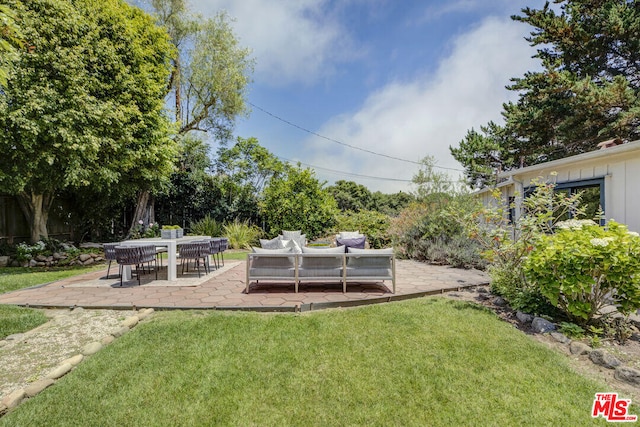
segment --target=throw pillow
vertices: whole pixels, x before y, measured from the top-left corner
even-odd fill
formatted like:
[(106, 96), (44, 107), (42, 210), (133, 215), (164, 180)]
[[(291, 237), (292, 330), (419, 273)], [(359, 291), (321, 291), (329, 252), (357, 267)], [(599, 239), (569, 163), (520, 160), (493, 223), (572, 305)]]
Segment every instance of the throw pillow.
[(269, 249), (276, 249), (281, 248), (280, 241), (281, 239), (278, 237), (271, 239), (260, 239), (260, 243), (262, 248)]
[[(281, 257), (257, 256), (253, 258), (251, 266), (253, 268), (289, 268), (293, 267), (293, 257)], [(264, 255), (279, 254), (291, 254), (293, 253), (291, 248), (277, 249), (269, 249), (252, 247), (252, 252), (258, 254)]]

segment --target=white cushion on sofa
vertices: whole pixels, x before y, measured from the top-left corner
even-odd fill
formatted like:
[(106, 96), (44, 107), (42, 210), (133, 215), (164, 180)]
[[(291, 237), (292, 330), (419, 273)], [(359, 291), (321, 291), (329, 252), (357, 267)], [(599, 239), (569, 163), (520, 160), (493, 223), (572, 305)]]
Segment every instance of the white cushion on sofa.
[(368, 257), (365, 255), (375, 255), (379, 254), (384, 255), (393, 255), (393, 248), (375, 249), (358, 249), (349, 247), (347, 249), (349, 254), (357, 254), (363, 256), (352, 256), (348, 257), (348, 266), (357, 268), (361, 267), (372, 268), (390, 268), (390, 262), (388, 257)]

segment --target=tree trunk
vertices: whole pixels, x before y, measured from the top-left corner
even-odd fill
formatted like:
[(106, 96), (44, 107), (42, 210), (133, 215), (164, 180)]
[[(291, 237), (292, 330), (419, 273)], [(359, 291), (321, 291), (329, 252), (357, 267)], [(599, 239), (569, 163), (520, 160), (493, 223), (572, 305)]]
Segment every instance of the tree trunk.
[(35, 194), (32, 192), (22, 192), (16, 196), (18, 203), (22, 211), (30, 226), (30, 237), (32, 244), (43, 238), (48, 238), (48, 233), (47, 226), (49, 211), (53, 201), (53, 195), (48, 193), (40, 194)]
[(129, 232), (129, 236), (131, 236), (134, 229), (140, 225), (140, 220), (145, 227), (155, 222), (154, 204), (155, 200), (148, 189), (138, 194), (136, 207)]

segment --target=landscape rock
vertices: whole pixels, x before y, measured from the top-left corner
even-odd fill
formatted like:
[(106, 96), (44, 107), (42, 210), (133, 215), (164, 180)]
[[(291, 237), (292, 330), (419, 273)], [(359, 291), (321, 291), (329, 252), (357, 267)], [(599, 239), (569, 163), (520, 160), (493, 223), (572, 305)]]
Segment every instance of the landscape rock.
[(636, 369), (624, 366), (620, 366), (615, 368), (614, 376), (615, 378), (633, 385), (636, 386), (640, 386), (640, 372)]
[(28, 386), (24, 389), (26, 397), (34, 397), (48, 387), (54, 384), (56, 382), (52, 379), (48, 378), (44, 378), (33, 383)]
[(100, 249), (104, 246), (102, 245), (103, 244), (90, 242), (80, 243), (80, 248), (91, 249)]
[(90, 254), (80, 254), (78, 258), (79, 261), (83, 263), (92, 258)]
[(8, 256), (0, 256), (0, 267), (7, 267), (10, 261), (10, 257)]
[(2, 400), (2, 404), (4, 404), (7, 409), (12, 409), (19, 405), (26, 396), (24, 389), (20, 389), (14, 391), (6, 396)]
[(128, 332), (129, 332), (129, 328), (125, 326), (122, 327), (111, 334), (116, 338), (120, 337)]
[(85, 266), (94, 264), (95, 262), (94, 258), (90, 258), (86, 260), (83, 262), (83, 266), (84, 264)]
[(583, 355), (588, 354), (591, 352), (591, 347), (590, 347), (586, 344), (578, 341), (574, 341), (570, 343), (569, 348), (571, 354), (579, 355)]
[(60, 378), (65, 375), (73, 369), (72, 365), (68, 363), (64, 363), (55, 368), (46, 375), (45, 378), (54, 379), (54, 380)]
[(35, 258), (36, 261), (41, 262), (45, 262), (47, 261), (47, 257), (43, 255), (37, 255)]
[(8, 410), (8, 409), (1, 401), (0, 403), (0, 416), (4, 415)]
[(547, 320), (539, 317), (535, 317), (532, 321), (532, 326), (533, 330), (537, 333), (545, 333), (555, 331), (556, 329), (555, 325)]
[(527, 324), (532, 322), (534, 317), (532, 315), (524, 313), (520, 311), (517, 311), (516, 314), (517, 319), (522, 323), (523, 323)]
[(28, 267), (34, 267), (38, 266), (38, 261), (34, 259), (31, 259), (27, 264)]
[(493, 302), (496, 306), (502, 307), (507, 305), (507, 303), (505, 299), (501, 297), (496, 297)]
[(551, 332), (550, 335), (557, 341), (564, 344), (571, 342), (571, 341), (568, 337), (563, 334), (556, 332)]
[(139, 321), (139, 317), (137, 316), (133, 316), (126, 318), (122, 323), (122, 325), (128, 327), (128, 328), (132, 328), (137, 325)]
[(102, 350), (102, 344), (99, 342), (93, 342), (86, 344), (83, 348), (82, 353), (83, 355), (88, 356), (97, 353), (101, 348)]
[(109, 335), (105, 337), (101, 340), (101, 342), (104, 346), (105, 345), (111, 344), (115, 339), (115, 337), (111, 335)]
[(76, 355), (63, 361), (62, 364), (68, 363), (72, 365), (73, 366), (77, 366), (84, 358), (85, 357), (81, 354), (77, 354), (79, 355)]
[(6, 337), (5, 336), (5, 340), (10, 341), (18, 341), (22, 340), (25, 336), (25, 334), (23, 333), (17, 333), (15, 334), (10, 335)]
[(55, 252), (54, 254), (53, 252), (53, 257), (55, 260), (59, 260), (66, 259), (67, 257), (67, 255), (63, 253)]
[(589, 357), (593, 363), (605, 367), (609, 369), (613, 369), (621, 365), (621, 362), (616, 358), (605, 351), (601, 349), (595, 349), (589, 353)]

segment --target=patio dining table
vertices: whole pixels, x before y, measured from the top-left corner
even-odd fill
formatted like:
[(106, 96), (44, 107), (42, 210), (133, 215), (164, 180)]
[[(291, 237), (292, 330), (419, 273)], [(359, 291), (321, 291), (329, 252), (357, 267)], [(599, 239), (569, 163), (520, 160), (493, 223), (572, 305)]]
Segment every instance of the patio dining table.
[[(168, 256), (167, 263), (168, 267), (167, 272), (167, 280), (172, 281), (177, 280), (177, 260), (178, 246), (182, 244), (200, 240), (209, 239), (211, 236), (185, 236), (183, 237), (174, 239), (152, 238), (144, 238), (127, 240), (120, 243), (122, 245), (154, 245), (157, 247), (166, 247)], [(123, 280), (131, 280), (131, 270), (130, 266), (123, 266)]]

